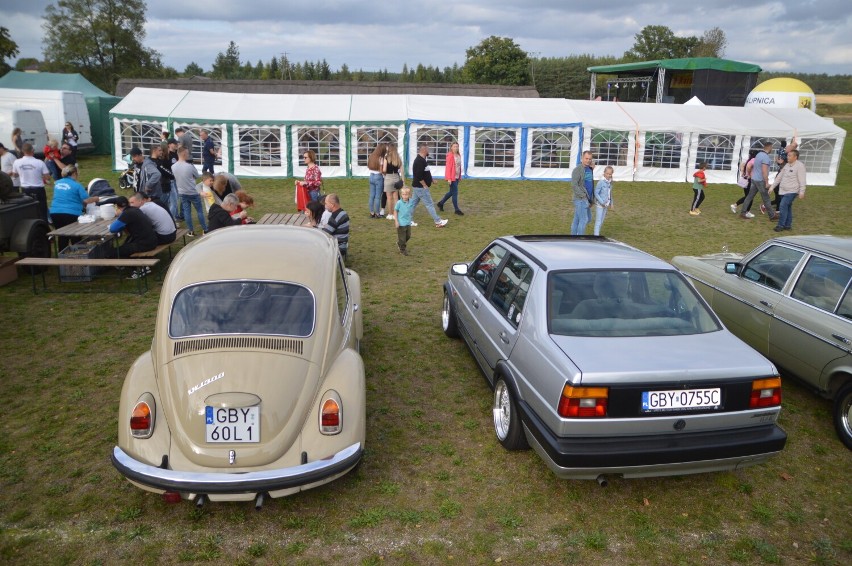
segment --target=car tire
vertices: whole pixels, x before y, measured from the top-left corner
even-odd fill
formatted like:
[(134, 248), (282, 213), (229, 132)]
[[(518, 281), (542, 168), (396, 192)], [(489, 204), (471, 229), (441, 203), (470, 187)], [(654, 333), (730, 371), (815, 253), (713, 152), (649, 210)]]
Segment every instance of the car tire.
[(848, 449), (852, 449), (852, 382), (847, 383), (839, 390), (835, 399), (833, 412), (835, 428), (840, 439)]
[(447, 290), (445, 289), (444, 293), (442, 310), (441, 314), (442, 328), (446, 336), (453, 338), (459, 338), (459, 334), (458, 330), (455, 310), (453, 306), (453, 303)]
[(529, 447), (525, 437), (516, 401), (512, 390), (503, 378), (499, 377), (494, 387), (493, 417), (495, 433), (502, 446), (508, 450), (523, 450)]

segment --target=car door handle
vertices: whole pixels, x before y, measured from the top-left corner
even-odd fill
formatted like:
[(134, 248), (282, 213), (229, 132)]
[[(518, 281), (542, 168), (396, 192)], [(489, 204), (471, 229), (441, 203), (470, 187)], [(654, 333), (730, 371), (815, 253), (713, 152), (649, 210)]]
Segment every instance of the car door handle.
[(499, 334), (500, 339), (503, 343), (508, 344), (509, 344), (509, 340), (507, 336), (505, 331), (501, 331)]
[(769, 308), (773, 308), (773, 305), (767, 301), (765, 300), (760, 300), (759, 303)]
[(472, 302), (472, 304), (473, 308), (478, 309), (480, 305), (479, 301), (475, 299)]
[(852, 344), (851, 340), (841, 335), (837, 334), (832, 334), (832, 337), (842, 342), (847, 345), (848, 345)]

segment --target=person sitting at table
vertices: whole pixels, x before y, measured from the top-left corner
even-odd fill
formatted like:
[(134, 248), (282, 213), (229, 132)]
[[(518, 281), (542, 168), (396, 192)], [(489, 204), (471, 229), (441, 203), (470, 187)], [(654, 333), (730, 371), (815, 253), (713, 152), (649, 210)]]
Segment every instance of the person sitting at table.
[(308, 226), (316, 228), (321, 228), (320, 223), (323, 215), (326, 211), (325, 210), (324, 204), (317, 201), (312, 201), (307, 203), (306, 208), (308, 219)]
[(239, 207), (239, 200), (237, 196), (230, 194), (224, 197), (221, 204), (214, 203), (210, 208), (208, 215), (208, 232), (221, 228), (230, 226), (241, 225), (243, 219), (247, 217), (247, 213), (243, 210), (239, 211), (236, 219), (231, 216)]
[(148, 218), (151, 222), (154, 228), (157, 239), (157, 245), (170, 244), (176, 240), (176, 226), (174, 220), (169, 212), (162, 207), (156, 204), (145, 194), (137, 192), (128, 199), (130, 206), (140, 209)]
[(139, 209), (130, 206), (127, 198), (123, 196), (117, 196), (114, 202), (117, 212), (117, 218), (110, 224), (109, 231), (114, 234), (126, 231), (128, 235), (123, 244), (117, 247), (109, 247), (105, 254), (108, 259), (119, 258), (128, 258), (133, 254), (153, 250), (157, 245), (157, 234), (150, 219)]
[[(254, 199), (243, 190), (233, 192), (233, 194), (238, 197), (239, 203), (239, 207), (232, 213), (231, 218), (238, 217), (240, 212), (245, 211), (248, 215), (248, 209), (254, 207)], [(251, 217), (248, 216), (241, 220), (241, 224), (254, 224), (255, 220)]]
[[(62, 178), (55, 183), (49, 213), (53, 226), (58, 229), (75, 223), (84, 210), (86, 204), (100, 201), (99, 196), (89, 196), (85, 187), (78, 182), (78, 171), (76, 165), (66, 165), (62, 171)], [(64, 250), (71, 242), (70, 237), (59, 237), (59, 250)]]

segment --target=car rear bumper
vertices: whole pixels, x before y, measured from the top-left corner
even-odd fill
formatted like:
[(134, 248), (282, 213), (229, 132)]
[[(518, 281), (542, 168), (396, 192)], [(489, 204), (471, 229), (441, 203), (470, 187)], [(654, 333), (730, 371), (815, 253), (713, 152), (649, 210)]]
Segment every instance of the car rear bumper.
[(324, 480), (340, 475), (355, 466), (360, 460), (363, 454), (363, 446), (358, 442), (325, 459), (287, 468), (240, 473), (202, 472), (185, 472), (152, 466), (134, 459), (116, 445), (112, 455), (112, 462), (119, 472), (133, 482), (159, 490), (207, 494), (262, 493), (294, 488), (320, 483)]
[(788, 435), (775, 423), (754, 427), (721, 431), (678, 433), (645, 436), (564, 438), (555, 436), (531, 411), (524, 411), (524, 426), (532, 445), (558, 477), (573, 479), (593, 479), (600, 475), (612, 474), (633, 477), (675, 475), (727, 470), (761, 463), (783, 450)]

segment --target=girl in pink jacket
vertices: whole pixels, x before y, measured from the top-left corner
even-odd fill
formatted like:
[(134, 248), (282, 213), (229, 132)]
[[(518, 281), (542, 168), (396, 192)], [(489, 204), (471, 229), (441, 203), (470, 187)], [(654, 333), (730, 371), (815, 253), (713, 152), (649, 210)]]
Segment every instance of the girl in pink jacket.
[(456, 216), (465, 214), (460, 209), (458, 205), (458, 184), (461, 177), (462, 167), (462, 161), (460, 156), (458, 143), (453, 143), (446, 157), (445, 179), (449, 184), (449, 190), (437, 204), (440, 210), (444, 212), (444, 205), (446, 201), (452, 199), (452, 203), (454, 207)]

